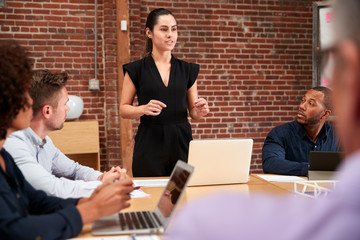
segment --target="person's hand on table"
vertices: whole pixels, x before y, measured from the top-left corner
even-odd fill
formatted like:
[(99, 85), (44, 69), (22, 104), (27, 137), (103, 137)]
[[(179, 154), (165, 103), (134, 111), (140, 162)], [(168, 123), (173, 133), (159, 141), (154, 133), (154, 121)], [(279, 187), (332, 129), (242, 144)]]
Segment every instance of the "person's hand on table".
[(104, 183), (108, 182), (109, 183), (116, 181), (121, 181), (130, 178), (126, 173), (126, 169), (125, 168), (121, 168), (118, 166), (114, 167), (112, 167), (107, 173), (106, 171), (101, 175), (99, 176), (98, 180), (103, 182)]
[(77, 205), (81, 217), (84, 224), (92, 222), (102, 217), (110, 215), (130, 206), (129, 199), (130, 201), (130, 194), (134, 189), (132, 179), (128, 178), (121, 181), (115, 182), (106, 182), (99, 186), (88, 199), (80, 199)]

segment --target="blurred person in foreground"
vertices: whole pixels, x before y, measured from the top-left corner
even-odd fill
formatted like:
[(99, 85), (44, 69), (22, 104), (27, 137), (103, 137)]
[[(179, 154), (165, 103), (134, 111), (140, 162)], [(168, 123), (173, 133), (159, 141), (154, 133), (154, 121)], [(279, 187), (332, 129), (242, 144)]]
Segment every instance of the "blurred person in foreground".
[(360, 192), (359, 188), (360, 178), (360, 39), (360, 0), (339, 0), (334, 2), (334, 18), (335, 41), (331, 50), (334, 62), (334, 67), (331, 75), (332, 81), (334, 109), (338, 118), (336, 130), (341, 140), (342, 147), (346, 157), (336, 178), (340, 180), (335, 189), (328, 194), (326, 198), (314, 199), (297, 196), (293, 194), (286, 196), (270, 196), (265, 194), (249, 198), (237, 193), (219, 193), (193, 202), (181, 210), (171, 227), (167, 239), (205, 239), (209, 240), (216, 239), (278, 239), (317, 240), (360, 239)]
[[(130, 192), (134, 190), (132, 181), (128, 178), (117, 182), (106, 182), (96, 189), (90, 198), (72, 199), (65, 199), (47, 196), (44, 191), (36, 190), (27, 182), (11, 156), (3, 146), (8, 135), (15, 131), (29, 127), (32, 116), (32, 99), (29, 94), (31, 80), (32, 76), (31, 63), (24, 48), (14, 41), (1, 41), (0, 46), (0, 163), (0, 239), (65, 239), (78, 235), (81, 231), (84, 224), (92, 222), (102, 217), (113, 214), (129, 206)], [(120, 173), (116, 172), (117, 176), (120, 179)]]

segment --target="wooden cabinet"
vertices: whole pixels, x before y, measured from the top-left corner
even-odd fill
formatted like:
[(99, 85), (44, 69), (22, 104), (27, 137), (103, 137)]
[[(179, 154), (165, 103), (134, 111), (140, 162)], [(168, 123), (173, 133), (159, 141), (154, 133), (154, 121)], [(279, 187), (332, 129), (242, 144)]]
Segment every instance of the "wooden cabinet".
[(50, 133), (49, 136), (52, 140), (56, 147), (60, 149), (66, 156), (82, 165), (91, 167), (97, 170), (100, 170), (100, 158), (99, 135), (99, 126), (97, 121), (76, 121), (72, 122), (65, 122), (63, 129), (56, 131)]

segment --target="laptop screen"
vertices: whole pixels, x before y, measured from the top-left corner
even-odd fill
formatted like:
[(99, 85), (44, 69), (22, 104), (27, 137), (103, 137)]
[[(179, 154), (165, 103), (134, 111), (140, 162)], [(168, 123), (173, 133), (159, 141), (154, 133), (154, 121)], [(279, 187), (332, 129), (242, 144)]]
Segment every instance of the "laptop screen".
[(308, 176), (309, 180), (333, 180), (335, 174), (342, 160), (342, 152), (337, 152), (317, 151), (310, 151), (309, 156), (309, 165)]
[(184, 190), (192, 172), (192, 167), (188, 165), (181, 161), (179, 161), (175, 167), (171, 175), (168, 183), (158, 203), (157, 207), (155, 211), (163, 216), (165, 223), (165, 228), (167, 224), (167, 219), (169, 219), (175, 208)]
[(338, 167), (341, 162), (342, 158), (343, 152), (339, 152), (319, 151), (310, 151), (309, 156), (309, 170), (324, 171), (335, 171)]

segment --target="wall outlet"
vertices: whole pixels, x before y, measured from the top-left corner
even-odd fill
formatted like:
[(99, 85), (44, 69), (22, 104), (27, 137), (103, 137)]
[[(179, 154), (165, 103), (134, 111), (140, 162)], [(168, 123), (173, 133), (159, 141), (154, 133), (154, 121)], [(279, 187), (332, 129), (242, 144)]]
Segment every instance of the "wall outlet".
[(98, 79), (90, 79), (89, 82), (89, 90), (100, 90), (99, 81)]

